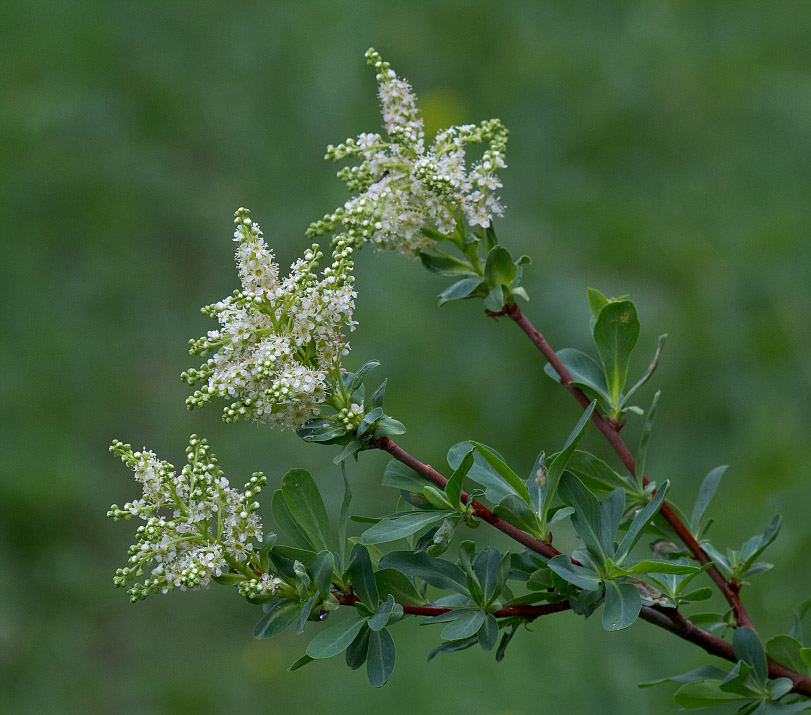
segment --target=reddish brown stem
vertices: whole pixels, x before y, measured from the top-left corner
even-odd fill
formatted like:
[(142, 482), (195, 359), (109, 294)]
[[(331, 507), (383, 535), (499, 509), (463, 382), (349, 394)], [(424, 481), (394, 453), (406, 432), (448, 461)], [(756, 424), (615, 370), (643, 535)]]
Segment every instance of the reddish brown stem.
[[(567, 601), (550, 604), (508, 606), (492, 612), (493, 616), (497, 618), (520, 617), (530, 621), (541, 616), (564, 611), (571, 609), (571, 604)], [(402, 604), (403, 612), (410, 615), (433, 616), (444, 614), (456, 609), (430, 605), (422, 606)], [(334, 592), (333, 594), (342, 605), (353, 605), (361, 599), (355, 595), (346, 595)]]
[[(522, 312), (516, 304), (508, 307), (507, 314), (526, 334), (559, 376), (561, 384), (573, 395), (584, 409), (590, 405), (591, 401), (579, 388), (572, 384), (572, 376), (542, 335)], [(717, 568), (713, 565), (706, 571), (723, 594), (732, 609), (737, 625), (754, 627), (739, 597), (737, 584), (727, 581)], [(590, 418), (604, 436), (620, 459), (632, 475), (636, 476), (636, 461), (615, 428), (595, 410)], [(687, 527), (678, 517), (666, 501), (662, 506), (660, 512), (663, 518), (668, 522), (696, 560), (703, 565), (712, 561), (694, 538)], [(643, 486), (650, 482), (645, 475), (641, 475)]]
[[(547, 558), (552, 558), (562, 553), (550, 545), (537, 540), (499, 517), (479, 502), (474, 500), (472, 506), (474, 515), (489, 523), (523, 545)], [(430, 466), (421, 462), (401, 448), (388, 437), (384, 437), (374, 442), (375, 446), (389, 453), (396, 459), (420, 474), (442, 490), (447, 483), (447, 479)], [(466, 492), (462, 491), (461, 500), (465, 505), (471, 497)]]
[[(731, 644), (697, 627), (676, 609), (663, 608), (658, 606), (642, 607), (640, 614), (642, 619), (667, 630), (700, 647), (710, 654), (723, 658), (733, 663), (738, 661)], [(793, 691), (811, 697), (811, 678), (802, 675), (778, 663), (767, 656), (768, 673), (770, 678), (777, 678), (784, 677), (790, 679), (794, 685)]]
[[(709, 653), (732, 662), (737, 662), (731, 644), (697, 627), (676, 609), (667, 609), (656, 606), (651, 607), (643, 606), (640, 612), (641, 618), (682, 638), (700, 647)], [(484, 506), (474, 501), (475, 514), (532, 550), (548, 558), (560, 555), (558, 550), (533, 538), (499, 518)], [(429, 465), (422, 463), (387, 437), (375, 441), (374, 446), (386, 451), (399, 461), (409, 467), (443, 490), (448, 481)], [(774, 678), (787, 676), (794, 684), (793, 691), (811, 697), (811, 679), (793, 671), (768, 657), (769, 676)], [(531, 618), (569, 608), (568, 604), (546, 604), (541, 606), (517, 606), (502, 610), (493, 615), (512, 616), (524, 615)], [(429, 606), (413, 606), (403, 605), (404, 612), (419, 615), (436, 615), (452, 610)], [(356, 596), (335, 595), (340, 599), (350, 599), (345, 605), (350, 605), (358, 600)], [(462, 491), (462, 501), (467, 504), (470, 495)], [(515, 609), (531, 609), (527, 612), (522, 613)], [(545, 609), (542, 613), (535, 609)]]

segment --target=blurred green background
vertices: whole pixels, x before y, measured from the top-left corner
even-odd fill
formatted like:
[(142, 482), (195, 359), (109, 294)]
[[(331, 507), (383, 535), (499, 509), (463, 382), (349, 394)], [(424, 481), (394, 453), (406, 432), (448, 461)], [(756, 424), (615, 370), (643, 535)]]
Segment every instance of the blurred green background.
[[(660, 332), (671, 335), (658, 375), (639, 400), (664, 390), (647, 473), (674, 481), (673, 497), (690, 509), (702, 476), (718, 463), (731, 465), (713, 508), (715, 541), (735, 547), (782, 511), (785, 529), (769, 555), (778, 566), (745, 590), (746, 601), (765, 638), (789, 628), (792, 608), (810, 595), (811, 308), (811, 7), (805, 2), (271, 2), (119, 2), (7, 0), (0, 9), (0, 297), (0, 392), (4, 411), (0, 431), (0, 712), (21, 713), (349, 712), (514, 714), (556, 712), (653, 713), (674, 710), (668, 689), (637, 690), (635, 683), (706, 663), (699, 651), (642, 623), (615, 635), (566, 614), (543, 619), (515, 639), (501, 665), (479, 650), (424, 661), (439, 633), (407, 623), (397, 628), (398, 662), (392, 682), (376, 691), (338, 658), (287, 674), (308, 641), (292, 636), (254, 642), (250, 632), (260, 613), (227, 588), (153, 598), (134, 606), (111, 584), (135, 526), (105, 519), (106, 508), (138, 495), (130, 473), (106, 451), (115, 436), (178, 464), (189, 432), (206, 434), (232, 482), (262, 468), (274, 487), (291, 465), (309, 468), (336, 509), (340, 493), (332, 451), (248, 424), (222, 425), (217, 408), (187, 413), (179, 373), (191, 364), (185, 342), (210, 328), (197, 309), (234, 289), (232, 211), (249, 205), (284, 267), (302, 250), (306, 225), (346, 199), (333, 167), (321, 161), (325, 145), (380, 126), (373, 77), (362, 56), (375, 45), (418, 92), (429, 129), (500, 116), (512, 131), (503, 194), (509, 212), (497, 225), (502, 242), (535, 258), (525, 275), (532, 301), (525, 310), (554, 346), (588, 348), (586, 286), (636, 299), (644, 328), (633, 372), (645, 369)], [(579, 415), (574, 401), (543, 375), (538, 354), (513, 325), (485, 320), (473, 302), (434, 306), (444, 281), (401, 258), (364, 251), (357, 259), (359, 300), (350, 366), (378, 357), (389, 380), (387, 410), (408, 425), (403, 447), (440, 468), (448, 446), (468, 437), (492, 443), (523, 474), (541, 448), (557, 450)], [(385, 458), (369, 453), (352, 470), (357, 514), (393, 507), (393, 496), (377, 488)], [(641, 424), (633, 419), (623, 434), (635, 446)], [(598, 439), (589, 434), (588, 446), (608, 456)]]

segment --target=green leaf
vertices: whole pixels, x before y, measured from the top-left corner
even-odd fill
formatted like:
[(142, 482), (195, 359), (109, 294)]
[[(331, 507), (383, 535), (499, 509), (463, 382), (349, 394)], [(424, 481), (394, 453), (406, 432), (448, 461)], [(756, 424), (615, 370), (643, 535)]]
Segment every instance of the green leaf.
[(462, 275), (473, 276), (477, 275), (468, 263), (450, 256), (441, 256), (425, 253), (420, 253), (419, 256), (424, 267), (430, 271), (439, 275), (454, 277)]
[(521, 297), (523, 299), (528, 302), (530, 299), (527, 292), (524, 287), (518, 286), (514, 284), (511, 289), (512, 295)]
[(501, 662), (505, 655), (506, 649), (516, 632), (519, 624), (518, 623), (514, 623), (509, 631), (505, 631), (499, 644), (495, 657), (496, 662)]
[(483, 603), (483, 596), (481, 587), (478, 576), (473, 566), (473, 562), (475, 551), (475, 546), (474, 542), (465, 540), (459, 546), (459, 561), (468, 578), (467, 581), (469, 592), (473, 601), (477, 603)]
[(613, 407), (619, 407), (622, 390), (625, 384), (630, 356), (639, 336), (639, 324), (635, 307), (631, 301), (622, 300), (615, 302), (611, 302), (604, 306), (600, 312), (593, 330), (593, 336), (605, 373), (609, 396)]
[(362, 437), (384, 414), (381, 407), (376, 407), (364, 415), (356, 431), (357, 437)]
[(288, 506), (283, 494), (282, 490), (275, 490), (271, 503), (271, 510), (274, 518), (279, 526), (288, 536), (293, 541), (302, 548), (309, 549), (313, 548), (311, 543), (304, 531), (294, 518)]
[(556, 523), (570, 516), (575, 512), (574, 507), (561, 507), (554, 510), (554, 513), (547, 523), (547, 529), (549, 530)]
[(662, 573), (684, 575), (699, 573), (703, 570), (699, 567), (669, 561), (651, 560), (644, 560), (623, 569), (626, 573), (635, 575), (653, 573)]
[[(776, 700), (782, 697), (792, 690), (794, 684), (792, 680), (785, 677), (781, 677), (770, 682), (770, 696), (772, 700)], [(811, 708), (811, 702), (806, 704)]]
[(799, 673), (807, 676), (807, 668), (801, 656), (802, 644), (795, 639), (787, 635), (778, 635), (767, 642), (766, 647), (766, 651), (773, 659)]
[(377, 607), (379, 600), (372, 564), (367, 550), (362, 544), (358, 544), (353, 548), (350, 559), (349, 573), (354, 590), (364, 604), (373, 612)]
[(318, 598), (318, 594), (313, 594), (301, 608), (297, 621), (296, 633), (300, 634), (303, 632), (305, 624), (311, 613), (316, 600)]
[(645, 472), (646, 461), (649, 441), (655, 422), (657, 407), (662, 392), (657, 391), (654, 396), (644, 422), (638, 451), (637, 462), (635, 472), (637, 480), (641, 485)]
[(537, 515), (523, 499), (517, 495), (513, 494), (508, 494), (501, 499), (493, 511), (498, 516), (514, 526), (529, 533), (537, 539), (541, 539), (544, 535), (541, 530)]
[(592, 570), (572, 563), (568, 557), (562, 554), (551, 559), (548, 564), (549, 568), (566, 581), (588, 591), (598, 591), (602, 582), (600, 576)]
[(632, 584), (620, 583), (612, 580), (605, 582), (605, 602), (602, 619), (604, 629), (608, 631), (616, 631), (630, 626), (638, 617), (642, 604), (639, 592)]
[(442, 520), (455, 512), (447, 511), (433, 511), (427, 512), (422, 511), (410, 513), (396, 518), (381, 520), (362, 534), (361, 540), (364, 545), (373, 544), (387, 543), (410, 535), (419, 531), (429, 525)]
[(385, 601), (379, 604), (373, 616), (369, 619), (368, 624), (369, 628), (374, 631), (378, 631), (386, 626), (396, 604), (393, 597), (390, 593)]
[(496, 285), (491, 288), (483, 302), (486, 309), (493, 312), (498, 312), (505, 306), (505, 297), (504, 288), (500, 285)]
[[(493, 503), (498, 503), (505, 495), (518, 493), (509, 484), (505, 482), (497, 472), (489, 465), (480, 452), (475, 451), (473, 464), (467, 475), (467, 478), (486, 488), (486, 498)], [(465, 455), (474, 448), (470, 441), (465, 441), (456, 444), (449, 449), (447, 459), (450, 467), (455, 470), (459, 467)], [(502, 462), (504, 461), (500, 454), (488, 446), (489, 451), (496, 455)]]
[(602, 542), (602, 522), (599, 502), (578, 479), (568, 472), (561, 478), (559, 491), (561, 499), (566, 503), (574, 507), (575, 511), (571, 518), (573, 526), (587, 548), (597, 559), (602, 564), (608, 557)]
[(362, 365), (353, 375), (346, 389), (349, 394), (353, 393), (362, 383), (367, 373), (379, 366), (380, 362), (377, 360), (369, 360)]
[(453, 506), (443, 491), (432, 484), (424, 485), (422, 492), (426, 500), (435, 508), (449, 512), (454, 513)]
[(715, 563), (716, 567), (728, 578), (732, 578), (733, 575), (732, 566), (726, 556), (720, 553), (713, 545), (706, 541), (702, 541), (701, 545), (704, 550)]
[(652, 681), (643, 682), (638, 684), (639, 688), (650, 687), (668, 682), (685, 683), (706, 680), (721, 680), (728, 674), (718, 667), (710, 665), (705, 665), (696, 669), (675, 676), (671, 676)]
[(608, 298), (597, 289), (589, 288), (587, 290), (588, 301), (594, 320), (596, 321), (601, 311), (609, 302)]
[(314, 661), (315, 660), (306, 654), (295, 661), (292, 665), (287, 668), (288, 672), (291, 672), (297, 670)]
[(709, 504), (715, 493), (721, 478), (727, 468), (727, 465), (722, 465), (710, 471), (703, 480), (691, 517), (691, 530), (694, 535), (698, 533), (701, 520)]
[(369, 398), (364, 401), (364, 407), (367, 412), (382, 406), (387, 385), (387, 377), (376, 389)]
[(439, 527), (433, 530), (431, 545), (426, 545), (425, 549), (430, 556), (436, 557), (445, 552), (450, 545), (456, 530), (460, 522), (460, 516), (457, 513), (453, 516), (445, 519)]
[(755, 560), (774, 540), (779, 532), (782, 520), (780, 515), (777, 515), (769, 525), (762, 535), (750, 538), (744, 545), (741, 551), (741, 560), (748, 565), (753, 564)]
[(362, 627), (350, 645), (346, 648), (345, 659), (347, 664), (352, 670), (356, 670), (362, 666), (366, 661), (367, 657), (369, 640), (371, 631), (368, 627)]
[(463, 508), (461, 501), (461, 495), (463, 480), (473, 464), (475, 454), (472, 449), (465, 456), (448, 481), (445, 487), (445, 493), (448, 499), (455, 508)]
[(242, 573), (224, 573), (219, 576), (212, 575), (212, 580), (221, 585), (236, 585), (247, 580), (247, 576)]
[(321, 551), (316, 556), (308, 568), (308, 572), (314, 584), (322, 597), (326, 597), (330, 593), (331, 587), (331, 583), (335, 562), (333, 554), (328, 551)]
[(359, 441), (355, 440), (354, 441), (347, 443), (341, 450), (337, 456), (333, 459), (333, 463), (337, 465), (356, 454), (363, 449), (363, 443)]
[(395, 551), (387, 554), (380, 560), (379, 568), (384, 569), (390, 568), (400, 571), (408, 576), (420, 578), (433, 586), (442, 589), (449, 589), (468, 596), (467, 578), (463, 571), (455, 564), (443, 559), (432, 557), (423, 552), (418, 554), (408, 551)]
[(498, 244), (498, 240), (493, 226), (492, 220), (490, 224), (484, 231), (485, 247), (487, 252), (493, 249)]
[(719, 680), (703, 680), (684, 684), (674, 695), (674, 700), (677, 705), (687, 709), (718, 706), (730, 701), (743, 699), (738, 695), (725, 692), (719, 689)]
[[(451, 240), (455, 237), (455, 233), (447, 235), (440, 232), (434, 229), (428, 227), (424, 227), (420, 229), (422, 234), (431, 239), (438, 242), (441, 242), (445, 240)], [(458, 229), (458, 223), (457, 226)]]
[(477, 276), (475, 277), (463, 278), (442, 291), (439, 295), (439, 300), (438, 305), (440, 306), (453, 300), (463, 299), (469, 297), (480, 285), (486, 282)]
[(614, 539), (622, 519), (625, 507), (625, 491), (622, 487), (613, 491), (605, 498), (600, 506), (601, 528), (601, 542), (606, 554), (613, 554), (614, 548)]
[(678, 598), (679, 603), (698, 602), (707, 600), (713, 596), (713, 590), (709, 587), (702, 587), (693, 591), (679, 595)]
[(328, 516), (316, 484), (308, 472), (302, 469), (292, 469), (282, 478), (282, 492), (291, 514), (306, 536), (314, 551), (335, 550)]
[(499, 626), (496, 619), (492, 614), (488, 614), (482, 626), (478, 632), (478, 640), (481, 647), (486, 651), (492, 650), (498, 641)]
[(496, 246), (488, 252), (485, 267), (485, 277), (491, 286), (503, 285), (509, 287), (512, 283), (516, 276), (517, 268), (513, 261), (509, 250), (501, 246)]
[(566, 469), (576, 475), (591, 492), (608, 492), (618, 488), (625, 489), (628, 485), (626, 479), (616, 472), (603, 461), (589, 452), (579, 450), (575, 450), (571, 455), (566, 465)]
[(367, 674), (369, 682), (372, 687), (380, 687), (386, 683), (394, 669), (396, 649), (392, 638), (388, 631), (384, 629), (370, 632), (367, 659)]
[(367, 617), (358, 616), (337, 624), (319, 633), (307, 646), (306, 654), (315, 659), (329, 658), (341, 652), (349, 646), (367, 621)]
[(279, 634), (297, 620), (301, 607), (300, 603), (286, 599), (278, 599), (267, 604), (265, 614), (256, 625), (254, 631), (254, 637), (258, 639), (269, 638), (273, 637)]
[(811, 667), (811, 648), (805, 647), (800, 649), (800, 655), (803, 661), (806, 665)]
[(324, 444), (338, 444), (353, 440), (352, 435), (348, 434), (344, 426), (336, 424), (332, 421), (320, 418), (316, 418), (310, 420), (296, 430), (299, 437), (306, 441)]
[(421, 494), (424, 486), (426, 485), (426, 479), (421, 476), (415, 471), (395, 459), (391, 459), (387, 464), (385, 468), (382, 482), (382, 486), (386, 486)]
[(452, 641), (444, 643), (431, 650), (427, 659), (429, 661), (439, 653), (448, 652), (453, 652), (466, 649), (474, 645), (478, 642), (477, 636), (471, 636), (473, 637), (458, 641)]
[(531, 501), (527, 488), (524, 482), (489, 448), (482, 444), (471, 440), (471, 444), (475, 447), (485, 460), (495, 471), (515, 492), (519, 496), (529, 505)]
[(281, 556), (289, 560), (294, 561), (298, 560), (307, 567), (312, 563), (316, 556), (316, 552), (308, 549), (301, 549), (289, 546), (277, 545), (272, 548), (272, 553), (277, 556)]
[(669, 482), (667, 480), (658, 490), (650, 502), (642, 509), (637, 514), (632, 521), (625, 536), (620, 543), (615, 555), (615, 561), (617, 565), (621, 565), (641, 535), (648, 523), (660, 509), (669, 486)]
[[(599, 398), (604, 405), (609, 406), (611, 401), (606, 382), (605, 374), (601, 366), (592, 358), (582, 351), (572, 348), (563, 348), (557, 354), (559, 359), (569, 372), (572, 378), (572, 384), (585, 392), (591, 398)], [(560, 382), (560, 377), (551, 364), (547, 363), (544, 367), (544, 372), (556, 382)]]
[(750, 675), (752, 671), (752, 667), (742, 660), (738, 660), (735, 666), (725, 677), (718, 686), (722, 691), (736, 694), (742, 697), (751, 697), (762, 692), (762, 686), (756, 686)]
[(466, 612), (460, 615), (443, 629), (440, 636), (443, 640), (459, 640), (470, 637), (477, 633), (484, 623), (487, 614), (484, 610), (480, 609)]
[(544, 502), (540, 521), (545, 522), (553, 498), (557, 490), (560, 479), (586, 428), (596, 404), (592, 402), (584, 411), (573, 430), (569, 435), (561, 451), (553, 457), (547, 471), (546, 480), (546, 490), (544, 494)]
[(343, 570), (345, 564), (346, 546), (346, 528), (350, 504), (351, 504), (352, 494), (346, 472), (345, 466), (341, 464), (341, 471), (344, 488), (344, 493), (339, 514), (338, 527), (338, 540), (340, 564), (340, 569)]
[(387, 415), (383, 415), (375, 422), (374, 437), (376, 439), (380, 439), (383, 437), (400, 435), (405, 433), (406, 429), (403, 423)]
[(768, 671), (766, 658), (764, 649), (757, 635), (751, 628), (745, 627), (739, 627), (734, 631), (733, 638), (733, 650), (735, 657), (751, 666), (755, 674), (760, 682), (765, 684), (768, 677)]
[[(476, 555), (472, 565), (482, 591), (483, 596), (485, 601), (489, 601), (498, 595), (496, 589), (500, 590), (503, 586), (505, 581), (501, 566), (504, 559), (496, 548), (489, 546)], [(507, 568), (509, 571), (509, 560), (507, 556)]]
[(626, 391), (622, 400), (621, 407), (627, 405), (628, 401), (633, 394), (646, 383), (658, 366), (662, 351), (668, 335), (664, 334), (659, 337), (656, 351), (652, 360), (646, 371), (637, 383), (634, 384), (630, 389)]
[(379, 595), (383, 597), (393, 596), (396, 602), (403, 604), (416, 605), (424, 605), (428, 602), (421, 596), (413, 584), (406, 575), (394, 569), (386, 568), (382, 568), (375, 573), (375, 578)]

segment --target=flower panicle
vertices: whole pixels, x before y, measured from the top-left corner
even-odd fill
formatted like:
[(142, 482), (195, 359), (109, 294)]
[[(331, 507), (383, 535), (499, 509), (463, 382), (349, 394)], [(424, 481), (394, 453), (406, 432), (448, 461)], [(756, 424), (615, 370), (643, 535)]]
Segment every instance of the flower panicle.
[[(336, 162), (352, 158), (358, 163), (341, 168), (337, 175), (354, 195), (343, 205), (310, 225), (306, 234), (311, 237), (337, 232), (342, 240), (354, 246), (370, 243), (379, 248), (390, 248), (412, 257), (436, 244), (432, 232), (449, 235), (457, 230), (458, 220), (464, 219), (472, 227), (489, 228), (494, 216), (503, 215), (503, 207), (496, 193), (502, 186), (496, 172), (506, 167), (505, 161), (508, 132), (499, 119), (486, 120), (477, 125), (455, 126), (439, 131), (430, 146), (426, 148), (423, 123), (412, 88), (405, 79), (400, 78), (375, 49), (366, 52), (367, 63), (375, 70), (385, 134), (363, 133), (340, 144), (328, 146), (325, 159)], [(471, 145), (485, 145), (480, 159), (468, 166), (466, 152)]]
[(203, 309), (204, 313), (219, 322), (219, 327), (190, 342), (190, 354), (210, 356), (201, 366), (184, 371), (180, 377), (190, 385), (202, 384), (186, 401), (190, 410), (220, 397), (229, 401), (223, 412), (223, 419), (228, 423), (244, 418), (294, 429), (317, 414), (330, 393), (332, 379), (340, 372), (340, 359), (350, 350), (344, 335), (344, 329), (353, 330), (356, 324), (352, 317), (355, 297), (352, 254), (355, 246), (340, 237), (333, 242), (332, 262), (319, 273), (319, 267), (324, 254), (316, 242), (293, 264), (287, 277), (282, 278), (272, 252), (265, 242), (259, 225), (251, 219), (249, 210), (241, 207), (235, 214), (236, 262), (242, 287), (228, 297)]
[[(143, 489), (143, 498), (128, 502), (121, 508), (113, 504), (107, 515), (115, 520), (139, 518), (144, 522), (136, 529), (136, 541), (128, 550), (128, 565), (115, 571), (114, 584), (120, 587), (129, 586), (128, 593), (133, 603), (153, 593), (166, 593), (177, 588), (181, 590), (207, 588), (213, 578), (221, 576), (235, 566), (250, 562), (254, 554), (253, 541), (262, 539), (262, 526), (256, 511), (260, 507), (256, 498), (268, 482), (262, 473), (254, 473), (240, 492), (230, 486), (206, 440), (191, 435), (187, 451), (187, 463), (179, 474), (170, 463), (159, 460), (152, 451), (133, 451), (131, 445), (115, 440), (110, 449), (130, 468)], [(282, 582), (266, 573), (265, 586), (275, 588)]]

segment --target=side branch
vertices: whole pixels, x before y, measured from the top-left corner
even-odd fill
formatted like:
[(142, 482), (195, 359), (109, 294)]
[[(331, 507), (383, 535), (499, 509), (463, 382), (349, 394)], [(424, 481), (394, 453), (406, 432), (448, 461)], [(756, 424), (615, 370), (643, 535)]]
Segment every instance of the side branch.
[[(472, 506), (474, 515), (489, 523), (521, 544), (547, 558), (552, 558), (562, 553), (551, 546), (535, 539), (511, 524), (497, 516), (490, 510), (479, 502), (474, 500)], [(409, 467), (443, 490), (448, 480), (430, 466), (421, 462), (401, 448), (388, 437), (384, 437), (374, 442), (374, 446), (387, 452), (399, 461)], [(470, 497), (466, 492), (462, 491), (460, 500), (467, 505)]]
[[(568, 600), (556, 603), (537, 605), (522, 605), (505, 607), (492, 612), (493, 616), (497, 618), (520, 617), (530, 621), (542, 616), (572, 609)], [(401, 604), (404, 613), (409, 615), (430, 616), (437, 616), (455, 610), (454, 608), (435, 606), (421, 606), (405, 604)], [(352, 606), (360, 600), (357, 595), (346, 595), (335, 592), (332, 592), (341, 605)]]
[[(526, 334), (559, 376), (561, 384), (573, 395), (584, 409), (590, 405), (591, 401), (579, 388), (572, 384), (573, 378), (549, 344), (515, 303), (507, 308), (507, 314)], [(737, 623), (742, 626), (754, 627), (739, 597), (738, 585), (727, 581), (715, 566), (711, 565), (707, 572), (723, 594), (732, 609)], [(590, 418), (604, 436), (620, 459), (632, 475), (636, 475), (636, 461), (615, 428), (595, 410)], [(687, 527), (678, 517), (666, 501), (662, 506), (660, 512), (663, 517), (671, 526), (696, 560), (703, 565), (712, 561), (694, 538)], [(641, 475), (644, 486), (650, 482), (645, 475)]]

